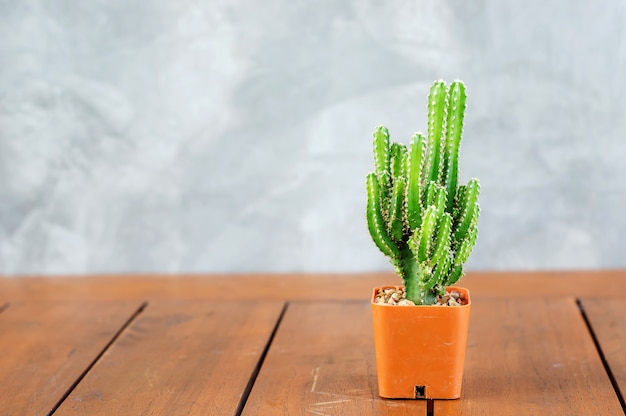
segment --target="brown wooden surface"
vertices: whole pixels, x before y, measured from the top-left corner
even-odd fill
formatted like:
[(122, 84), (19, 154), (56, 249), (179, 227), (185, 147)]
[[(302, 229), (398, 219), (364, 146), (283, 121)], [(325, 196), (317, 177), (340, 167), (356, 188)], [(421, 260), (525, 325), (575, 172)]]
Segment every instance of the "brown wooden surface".
[(46, 415), (80, 377), (124, 325), (141, 306), (138, 302), (97, 303), (82, 301), (70, 303), (48, 302), (32, 302), (25, 304), (12, 304), (0, 313), (0, 415), (12, 416), (23, 415)]
[(379, 399), (378, 394), (370, 305), (365, 302), (327, 303), (323, 302), (311, 303), (290, 303), (242, 414), (263, 416), (280, 415), (341, 415), (346, 416), (385, 415), (426, 415), (426, 401), (401, 401)]
[(283, 302), (162, 302), (152, 302), (122, 335), (66, 400), (55, 415), (230, 415), (234, 414), (240, 399), (269, 339), (283, 308)]
[[(65, 400), (53, 415), (237, 414), (238, 403), (246, 403), (244, 415), (424, 415), (428, 412), (424, 401), (385, 400), (378, 397), (369, 297), (374, 286), (398, 281), (391, 273), (367, 274), (130, 276), (0, 278), (0, 415), (45, 415), (61, 399)], [(624, 415), (615, 386), (625, 384), (626, 271), (575, 272), (474, 272), (461, 282), (472, 291), (473, 301), (462, 399), (454, 401), (435, 401), (433, 415)], [(277, 325), (284, 300), (290, 302), (256, 378), (256, 368), (273, 328)], [(583, 316), (574, 299), (581, 298), (590, 326), (606, 359), (606, 368)], [(612, 386), (607, 370), (616, 376)], [(253, 389), (248, 399), (248, 382)], [(136, 313), (146, 301), (148, 306)]]
[[(0, 278), (0, 295), (5, 301), (29, 300), (72, 300), (77, 299), (112, 300), (203, 299), (276, 300), (340, 300), (349, 299), (358, 300), (369, 299), (372, 287), (399, 283), (399, 278), (392, 273), (358, 273), (354, 274), (299, 274), (167, 275), (91, 276), (86, 278), (76, 277), (34, 277)], [(620, 297), (626, 292), (626, 270), (600, 271), (470, 272), (460, 281), (460, 285), (469, 288), (474, 297), (507, 295), (516, 297), (557, 296), (583, 297), (587, 296)], [(610, 285), (615, 289), (607, 293), (606, 288)]]
[(595, 335), (601, 347), (604, 356), (609, 365), (623, 399), (626, 392), (626, 300), (622, 299), (582, 299), (582, 306), (593, 329)]
[(623, 414), (621, 406), (597, 352), (586, 325), (574, 299), (493, 299), (473, 304), (468, 343), (462, 399), (453, 401), (435, 401), (434, 416), (450, 415), (600, 415), (613, 416)]

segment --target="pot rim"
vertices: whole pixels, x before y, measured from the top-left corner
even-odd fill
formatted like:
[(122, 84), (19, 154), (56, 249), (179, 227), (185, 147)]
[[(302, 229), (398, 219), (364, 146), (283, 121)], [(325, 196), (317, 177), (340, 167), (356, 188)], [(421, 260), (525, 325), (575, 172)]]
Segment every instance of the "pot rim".
[[(370, 303), (378, 307), (395, 307), (398, 305), (394, 305), (382, 303), (375, 303), (376, 294), (379, 289), (393, 288), (397, 290), (404, 287), (404, 285), (386, 285), (373, 288)], [(453, 289), (459, 290), (465, 294), (467, 299), (467, 304), (458, 306), (454, 306), (451, 308), (466, 308), (471, 306), (471, 298), (469, 290), (466, 288), (459, 286), (452, 285), (445, 288), (447, 292)], [(404, 305), (401, 307), (408, 308), (429, 308), (433, 307), (446, 308), (450, 308), (450, 306), (442, 305)]]

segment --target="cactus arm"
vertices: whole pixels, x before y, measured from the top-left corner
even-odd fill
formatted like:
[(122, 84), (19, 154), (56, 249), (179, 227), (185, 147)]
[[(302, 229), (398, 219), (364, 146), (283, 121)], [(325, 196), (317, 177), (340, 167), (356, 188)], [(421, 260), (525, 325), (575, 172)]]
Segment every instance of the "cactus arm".
[(381, 209), (380, 186), (376, 178), (376, 173), (370, 173), (367, 177), (367, 201), (366, 214), (369, 232), (375, 244), (385, 255), (389, 256), (393, 259), (400, 257), (400, 251), (389, 235), (386, 228)]
[(388, 129), (383, 126), (378, 126), (374, 132), (373, 137), (375, 172), (380, 186), (383, 203), (382, 211), (386, 215), (389, 208), (388, 204), (391, 191), (391, 187), (392, 181), (390, 167), (391, 162), (390, 141)]
[(381, 212), (384, 218), (388, 218), (390, 205), (392, 185), (392, 181), (391, 176), (389, 172), (384, 172), (381, 176), (376, 179), (379, 185), (381, 201)]
[(433, 276), (433, 283), (434, 281), (433, 287), (438, 286), (442, 287), (445, 286), (445, 282), (452, 264), (452, 259), (449, 254), (441, 259), (434, 269)]
[(380, 125), (375, 131), (373, 135), (374, 137), (374, 159), (376, 176), (379, 178), (385, 173), (390, 171), (390, 152), (389, 133), (386, 127)]
[(400, 176), (394, 181), (389, 212), (389, 228), (391, 237), (395, 240), (399, 242), (403, 241), (405, 225), (405, 212), (404, 208), (405, 204), (404, 202), (406, 187), (406, 181), (404, 177)]
[(391, 159), (390, 163), (390, 167), (392, 175), (392, 180), (395, 181), (398, 177), (406, 176), (407, 156), (407, 150), (405, 146), (401, 144), (397, 143), (392, 143), (390, 150), (390, 155)]
[(451, 239), (450, 235), (452, 224), (452, 218), (449, 213), (444, 213), (440, 221), (437, 231), (437, 235), (435, 245), (431, 259), (430, 265), (433, 267), (441, 262), (445, 258), (450, 256), (450, 243)]
[(440, 216), (441, 215), (445, 212), (447, 195), (445, 188), (439, 185), (437, 185), (437, 186), (434, 199), (432, 203), (437, 209), (437, 210)]
[(458, 173), (459, 153), (463, 127), (464, 116), (466, 105), (466, 95), (464, 83), (457, 81), (450, 86), (448, 96), (448, 106), (446, 128), (446, 136), (444, 150), (444, 157), (442, 181), (446, 188), (448, 199), (447, 207), (450, 212), (453, 206), (458, 183)]
[(407, 220), (409, 229), (414, 230), (421, 225), (421, 220), (422, 210), (421, 199), (422, 189), (421, 180), (423, 161), (425, 150), (425, 139), (422, 134), (418, 133), (412, 137), (408, 158), (407, 169), (407, 193), (406, 197), (407, 209)]
[(472, 251), (476, 241), (478, 232), (478, 228), (475, 226), (471, 228), (466, 237), (460, 244), (458, 249), (457, 249), (454, 261), (454, 265), (457, 266), (464, 264), (468, 259)]
[(430, 181), (426, 186), (426, 187), (423, 198), (423, 203), (424, 207), (427, 207), (433, 205), (436, 196), (438, 184), (432, 181)]
[(452, 268), (448, 274), (448, 276), (444, 284), (447, 286), (451, 285), (455, 283), (464, 275), (463, 271), (463, 267), (460, 265), (452, 267)]
[(431, 181), (427, 186), (424, 198), (424, 206), (427, 207), (432, 205), (436, 206), (440, 213), (442, 213), (445, 211), (446, 201), (446, 193), (445, 189), (440, 185), (436, 183)]
[(463, 205), (459, 206), (460, 212), (460, 217), (455, 231), (454, 232), (454, 239), (460, 243), (465, 237), (469, 229), (471, 224), (476, 222), (479, 214), (478, 197), (480, 188), (478, 180), (474, 179), (471, 179), (466, 186), (465, 194), (463, 200), (459, 202)]
[(455, 223), (459, 222), (462, 212), (461, 207), (465, 204), (466, 190), (466, 185), (460, 185), (457, 189), (456, 194), (454, 198), (454, 206), (452, 210), (452, 215)]
[(426, 209), (420, 230), (418, 234), (417, 255), (418, 261), (423, 262), (427, 259), (430, 253), (434, 232), (438, 217), (437, 207), (431, 206)]
[(388, 217), (388, 228), (393, 239), (399, 242), (403, 241), (405, 225), (405, 206), (406, 184), (407, 150), (404, 145), (397, 143), (393, 143), (390, 148), (390, 165), (392, 180), (392, 189)]
[(428, 162), (428, 180), (438, 182), (442, 171), (441, 156), (442, 138), (445, 128), (446, 98), (446, 87), (444, 81), (437, 81), (432, 86), (429, 93), (428, 102), (428, 141), (429, 145)]

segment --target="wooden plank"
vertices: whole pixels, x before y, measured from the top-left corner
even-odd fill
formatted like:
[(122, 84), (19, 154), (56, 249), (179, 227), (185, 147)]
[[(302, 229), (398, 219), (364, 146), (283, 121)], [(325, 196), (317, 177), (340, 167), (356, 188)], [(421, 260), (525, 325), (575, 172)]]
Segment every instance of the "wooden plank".
[(81, 301), (72, 303), (42, 302), (23, 304), (12, 304), (0, 314), (0, 415), (44, 415), (50, 412), (53, 408), (141, 306), (138, 302), (99, 303)]
[(370, 297), (372, 288), (378, 285), (398, 283), (398, 277), (391, 274), (351, 274), (267, 274), (203, 275), (159, 275), (137, 276), (129, 275), (70, 277), (25, 277), (0, 279), (0, 291), (5, 299), (19, 300), (54, 299), (62, 300), (83, 297), (108, 300), (127, 299), (174, 300), (184, 299), (193, 300), (274, 300), (284, 301), (294, 299), (342, 299), (339, 295), (327, 290), (328, 285), (332, 285), (352, 299), (366, 300)]
[(622, 296), (622, 299), (583, 299), (581, 303), (603, 354), (613, 376), (617, 389), (622, 401), (622, 406), (625, 406), (624, 402), (626, 390), (626, 303)]
[[(0, 292), (5, 300), (11, 301), (24, 300), (70, 300), (83, 298), (105, 300), (177, 300), (181, 299), (208, 300), (368, 300), (373, 287), (390, 284), (398, 284), (399, 278), (392, 273), (325, 274), (234, 274), (194, 275), (128, 275), (73, 277), (34, 277), (0, 278)], [(626, 291), (626, 270), (603, 271), (590, 271), (470, 272), (459, 283), (470, 290), (475, 298), (483, 296), (531, 297), (541, 296), (556, 297), (566, 296), (573, 297), (598, 296), (618, 297)], [(615, 289), (606, 295), (604, 288), (612, 285)]]
[(385, 400), (378, 397), (378, 392), (370, 305), (366, 302), (330, 302), (326, 303), (290, 303), (244, 409), (243, 415), (329, 415), (355, 416), (378, 415), (426, 415), (426, 405), (424, 401)]
[(283, 302), (155, 302), (150, 304), (142, 314), (122, 335), (77, 387), (58, 410), (54, 416), (75, 415), (230, 415), (234, 413), (275, 327), (283, 308)]
[(623, 415), (621, 407), (581, 314), (573, 299), (493, 299), (488, 301), (474, 302), (470, 324), (462, 399), (452, 401), (435, 401), (434, 415), (543, 415)]

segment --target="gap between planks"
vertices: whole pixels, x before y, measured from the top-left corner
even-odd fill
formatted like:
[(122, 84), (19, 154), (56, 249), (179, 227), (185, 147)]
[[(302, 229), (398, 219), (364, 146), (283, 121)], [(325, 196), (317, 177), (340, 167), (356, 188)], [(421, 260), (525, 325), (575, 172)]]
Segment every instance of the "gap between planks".
[(278, 329), (251, 391), (242, 414), (259, 416), (264, 415), (289, 414), (360, 416), (373, 415), (426, 415), (427, 402), (423, 400), (388, 400), (379, 398), (376, 377), (376, 369), (371, 320), (371, 306), (366, 301), (348, 302), (329, 302), (291, 301)]
[(53, 416), (67, 415), (124, 414), (134, 415), (153, 414), (233, 415), (271, 334), (284, 307), (285, 302), (241, 302), (161, 301), (150, 299), (149, 306), (123, 333), (72, 392)]
[(54, 414), (76, 387), (80, 383), (96, 364), (124, 332), (138, 317), (146, 308), (149, 303), (144, 301), (140, 306), (128, 319), (120, 328), (90, 364), (85, 369), (46, 415), (47, 416), (53, 416)]
[(590, 320), (580, 299), (576, 299), (577, 305), (586, 325), (598, 353), (615, 392), (625, 415), (626, 415), (626, 402), (620, 388), (616, 378), (603, 351), (599, 340), (594, 330)]
[(242, 394), (242, 396), (236, 409), (235, 408), (234, 416), (241, 416), (242, 413), (251, 391), (258, 376), (260, 370), (263, 364), (284, 316), (289, 306), (289, 302), (285, 302), (280, 314), (268, 340), (263, 350), (255, 367), (252, 372), (249, 380)]
[[(473, 307), (468, 338), (464, 386), (461, 399), (448, 401), (435, 400), (434, 416), (454, 415), (499, 414), (504, 415), (531, 414), (580, 414), (609, 415), (623, 414), (622, 408), (591, 336), (574, 298), (494, 299), (477, 303)], [(489, 356), (495, 349), (501, 352)]]
[[(623, 393), (622, 393), (618, 382), (603, 351), (600, 341), (594, 330), (593, 326), (584, 307), (583, 303), (580, 299), (576, 299), (576, 303), (590, 336), (593, 341), (596, 350), (601, 360), (605, 370), (624, 413), (626, 416), (626, 404)], [(438, 416), (434, 410), (436, 400), (427, 400), (427, 416)]]

